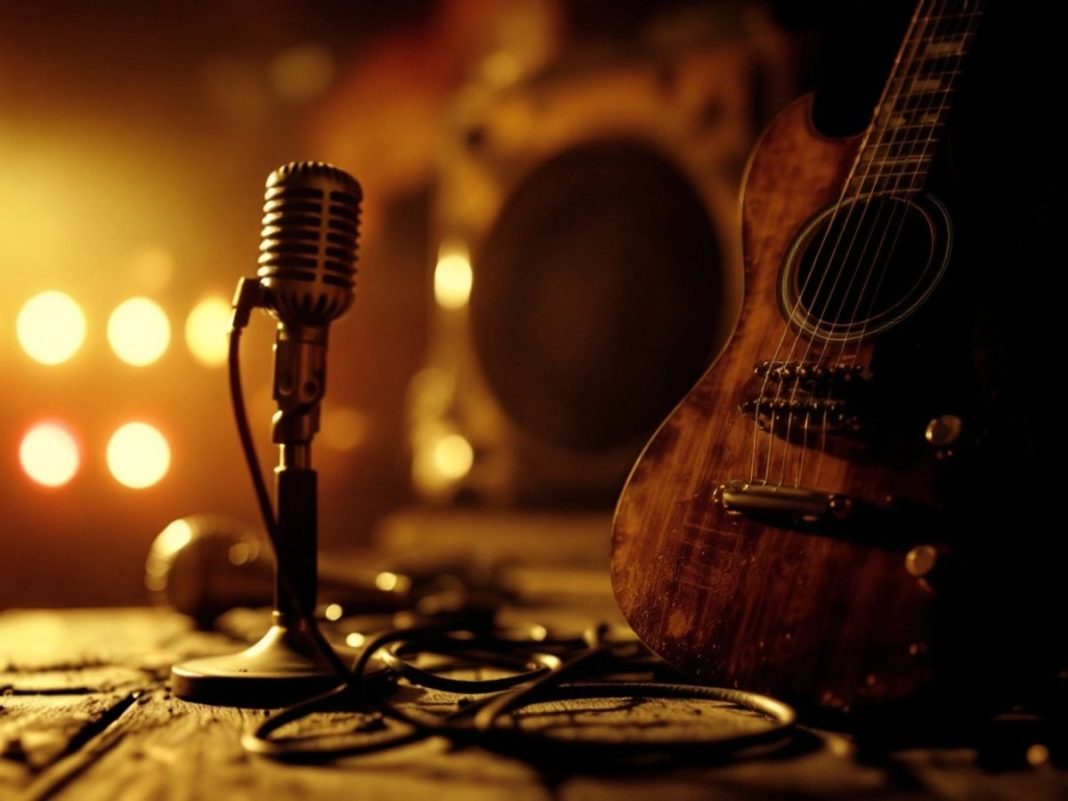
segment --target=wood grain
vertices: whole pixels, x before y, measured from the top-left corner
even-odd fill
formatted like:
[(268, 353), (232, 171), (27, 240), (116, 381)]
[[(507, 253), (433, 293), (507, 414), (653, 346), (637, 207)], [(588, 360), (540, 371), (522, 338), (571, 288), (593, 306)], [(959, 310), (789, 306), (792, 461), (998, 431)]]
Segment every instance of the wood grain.
[[(429, 798), (486, 801), (548, 801), (630, 799), (794, 799), (805, 797), (924, 799), (986, 798), (995, 801), (1062, 799), (1068, 788), (1068, 774), (1046, 765), (1044, 769), (991, 776), (977, 770), (973, 751), (912, 751), (894, 768), (856, 761), (848, 738), (830, 734), (806, 734), (809, 745), (780, 758), (630, 771), (535, 766), (528, 760), (430, 739), (389, 751), (316, 765), (285, 764), (248, 756), (240, 745), (241, 735), (263, 718), (263, 712), (188, 704), (171, 697), (155, 666), (168, 659), (235, 645), (224, 637), (193, 633), (182, 618), (146, 609), (0, 614), (0, 659), (13, 666), (38, 662), (54, 690), (61, 690), (56, 666), (63, 665), (72, 695), (6, 695), (0, 699), (0, 798), (21, 801), (224, 801), (283, 801), (314, 798), (335, 801)], [(559, 729), (566, 738), (569, 724), (588, 725), (594, 734), (659, 731), (667, 720), (701, 737), (717, 730), (710, 701), (688, 706), (655, 702), (639, 704), (544, 704), (530, 710), (528, 725), (543, 730)], [(289, 737), (352, 733), (354, 716), (336, 712), (315, 715), (281, 732)], [(121, 682), (139, 672), (142, 694), (132, 702), (127, 692), (88, 692), (96, 680), (106, 686), (109, 663)], [(447, 708), (456, 701), (434, 692), (411, 700), (427, 709)], [(29, 681), (37, 671), (21, 666), (14, 673)]]
[[(682, 670), (705, 681), (776, 694), (801, 703), (842, 709), (902, 697), (926, 683), (931, 677), (932, 598), (928, 590), (905, 572), (903, 554), (795, 531), (766, 527), (727, 515), (712, 495), (722, 482), (749, 477), (754, 443), (753, 422), (740, 413), (739, 404), (753, 388), (753, 366), (776, 353), (786, 325), (779, 310), (777, 279), (790, 241), (807, 220), (838, 198), (859, 141), (822, 139), (811, 125), (811, 102), (805, 97), (786, 109), (764, 134), (751, 159), (743, 198), (742, 228), (746, 291), (738, 326), (726, 350), (651, 439), (629, 477), (614, 520), (612, 576), (617, 599), (630, 625), (653, 650)], [(889, 498), (930, 503), (928, 467), (917, 461), (898, 471), (884, 467), (898, 455), (874, 453), (859, 443), (823, 456), (817, 487), (883, 503)], [(793, 473), (804, 450), (776, 437), (774, 482), (780, 459)], [(859, 354), (862, 361), (870, 357), (869, 345)]]

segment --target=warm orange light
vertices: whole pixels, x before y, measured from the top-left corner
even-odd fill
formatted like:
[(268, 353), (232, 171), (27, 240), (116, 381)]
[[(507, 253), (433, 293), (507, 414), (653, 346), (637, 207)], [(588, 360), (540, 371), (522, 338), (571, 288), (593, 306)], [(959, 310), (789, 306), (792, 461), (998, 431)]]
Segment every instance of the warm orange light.
[(131, 422), (122, 426), (113, 434), (108, 443), (106, 453), (108, 467), (114, 478), (125, 486), (136, 489), (146, 488), (160, 482), (170, 466), (170, 449), (166, 439), (157, 429), (143, 422)]
[(471, 470), (474, 460), (473, 448), (466, 438), (454, 433), (443, 436), (435, 443), (431, 454), (433, 463), (440, 475), (448, 479), (456, 480), (462, 478)]
[(444, 308), (459, 309), (468, 304), (473, 284), (473, 272), (467, 248), (461, 241), (447, 241), (441, 246), (434, 272), (434, 292), (437, 303)]
[(27, 354), (41, 364), (54, 365), (66, 361), (75, 354), (84, 341), (86, 329), (85, 317), (79, 305), (67, 294), (56, 291), (46, 291), (31, 298), (22, 308), (18, 316), (16, 326), (18, 340)]
[(219, 366), (226, 362), (228, 349), (228, 334), (232, 312), (231, 304), (222, 297), (215, 296), (201, 300), (191, 311), (186, 321), (185, 336), (187, 344), (194, 358), (206, 366)]
[(67, 428), (59, 423), (38, 423), (29, 430), (23, 438), (20, 448), (20, 462), (27, 475), (35, 482), (48, 487), (57, 487), (68, 483), (75, 475), (80, 465), (80, 455), (77, 443)]
[(158, 360), (166, 350), (170, 340), (170, 326), (167, 316), (159, 305), (147, 298), (137, 297), (124, 301), (112, 312), (107, 325), (107, 336), (113, 350), (121, 360), (133, 366), (146, 366)]

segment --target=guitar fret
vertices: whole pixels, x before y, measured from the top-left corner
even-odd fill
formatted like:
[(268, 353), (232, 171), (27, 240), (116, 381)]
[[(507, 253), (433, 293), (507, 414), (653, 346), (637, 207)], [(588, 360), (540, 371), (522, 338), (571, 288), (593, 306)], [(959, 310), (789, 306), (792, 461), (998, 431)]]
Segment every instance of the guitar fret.
[(964, 53), (967, 41), (959, 39), (950, 39), (942, 42), (934, 41), (928, 43), (924, 55), (919, 58), (932, 57), (943, 57), (947, 56), (958, 57), (962, 57)]
[(928, 94), (936, 92), (950, 91), (945, 88), (941, 78), (917, 77), (913, 77), (908, 87), (903, 89), (907, 92), (914, 93)]
[(927, 15), (916, 18), (923, 22), (940, 19), (978, 19), (981, 15), (977, 12), (957, 12), (952, 11), (939, 15)]
[(895, 156), (891, 157), (877, 158), (867, 152), (861, 155), (861, 163), (867, 165), (890, 165), (902, 163), (920, 162), (922, 163), (931, 160), (932, 155), (926, 154), (922, 154)]
[(913, 156), (917, 149), (928, 151), (937, 140), (932, 139), (914, 142), (920, 147), (902, 148), (897, 148), (889, 153), (879, 152), (881, 149), (895, 147), (891, 145), (878, 144), (864, 149), (860, 155), (861, 162), (865, 163), (878, 161), (905, 160), (917, 160), (921, 158), (931, 159), (934, 153), (924, 152)]
[(963, 0), (941, 14), (923, 6), (914, 18), (884, 91), (883, 97), (874, 113), (862, 148), (855, 161), (849, 184), (861, 191), (895, 191), (912, 192), (927, 174), (955, 88), (955, 78), (960, 72), (964, 56), (976, 33), (980, 4)]
[(850, 185), (855, 191), (876, 190), (910, 192), (916, 189), (919, 184), (928, 174), (926, 170), (915, 170), (911, 171), (892, 172), (858, 177), (850, 181)]
[(959, 68), (963, 59), (955, 56), (935, 58), (927, 58), (915, 59), (908, 68), (916, 74), (923, 75), (939, 74), (948, 77), (954, 77), (960, 73)]
[(881, 113), (898, 113), (916, 111), (927, 111), (931, 113), (937, 112), (946, 96), (953, 92), (952, 87), (928, 92), (914, 92), (904, 93), (893, 100), (889, 108)]
[(894, 131), (913, 130), (921, 129), (926, 130), (930, 129), (928, 125), (920, 124), (907, 124), (897, 126), (893, 129)]

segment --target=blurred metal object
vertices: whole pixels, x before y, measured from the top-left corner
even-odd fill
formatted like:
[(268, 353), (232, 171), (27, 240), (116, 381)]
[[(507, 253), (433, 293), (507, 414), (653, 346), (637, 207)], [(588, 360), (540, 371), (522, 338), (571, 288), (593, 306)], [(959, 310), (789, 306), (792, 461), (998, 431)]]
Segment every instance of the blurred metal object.
[[(199, 628), (209, 628), (221, 614), (238, 607), (266, 607), (272, 603), (274, 587), (274, 561), (262, 532), (234, 518), (215, 514), (196, 514), (173, 521), (154, 539), (146, 561), (145, 584), (154, 603), (172, 608), (191, 617)], [(412, 604), (412, 582), (409, 577), (390, 571), (354, 567), (336, 560), (322, 559), (319, 568), (320, 595), (324, 600), (342, 607), (346, 614), (401, 610)]]

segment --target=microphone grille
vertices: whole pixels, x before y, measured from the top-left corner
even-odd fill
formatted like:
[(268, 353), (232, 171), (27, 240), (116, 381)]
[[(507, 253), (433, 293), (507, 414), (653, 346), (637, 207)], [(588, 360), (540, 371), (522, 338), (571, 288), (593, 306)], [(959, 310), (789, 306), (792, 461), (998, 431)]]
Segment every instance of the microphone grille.
[(272, 306), (280, 318), (307, 324), (324, 324), (341, 315), (352, 302), (358, 250), (357, 242), (362, 191), (357, 180), (344, 171), (327, 163), (303, 161), (284, 164), (269, 175), (266, 184), (258, 274), (272, 295)]

